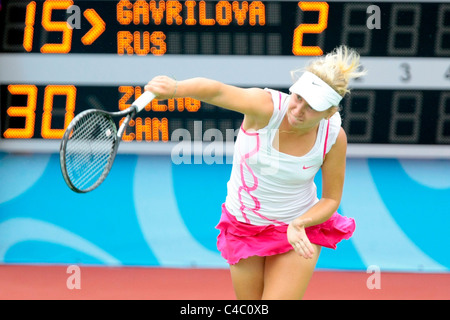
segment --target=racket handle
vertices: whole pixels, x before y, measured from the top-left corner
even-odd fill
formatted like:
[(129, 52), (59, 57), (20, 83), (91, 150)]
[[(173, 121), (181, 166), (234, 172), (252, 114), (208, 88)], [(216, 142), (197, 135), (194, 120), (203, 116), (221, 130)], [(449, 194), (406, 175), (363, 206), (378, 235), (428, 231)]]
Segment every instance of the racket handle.
[(152, 101), (155, 97), (155, 96), (156, 95), (149, 91), (145, 91), (140, 97), (133, 102), (132, 107), (134, 107), (135, 108), (137, 113), (144, 109), (146, 105)]

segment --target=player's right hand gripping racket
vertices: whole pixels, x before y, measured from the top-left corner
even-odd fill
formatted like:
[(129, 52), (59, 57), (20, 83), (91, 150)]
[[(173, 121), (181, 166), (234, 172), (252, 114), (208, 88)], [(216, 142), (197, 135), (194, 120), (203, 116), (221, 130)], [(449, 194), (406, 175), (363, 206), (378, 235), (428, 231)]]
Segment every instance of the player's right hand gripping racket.
[[(63, 136), (60, 148), (60, 161), (62, 173), (65, 181), (72, 190), (79, 193), (85, 193), (93, 190), (99, 186), (105, 179), (110, 171), (116, 155), (123, 134), (130, 120), (148, 104), (155, 98), (154, 94), (146, 90), (128, 109), (117, 112), (107, 112), (102, 110), (90, 109), (80, 113), (73, 119), (67, 128)], [(112, 117), (123, 117), (126, 116), (118, 130)]]

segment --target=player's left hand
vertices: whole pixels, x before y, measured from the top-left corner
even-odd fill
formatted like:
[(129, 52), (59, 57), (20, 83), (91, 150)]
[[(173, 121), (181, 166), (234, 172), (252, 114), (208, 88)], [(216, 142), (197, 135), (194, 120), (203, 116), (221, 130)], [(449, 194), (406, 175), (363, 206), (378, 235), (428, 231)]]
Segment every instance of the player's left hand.
[(307, 259), (311, 259), (314, 254), (314, 249), (307, 236), (305, 230), (305, 225), (313, 220), (309, 218), (304, 219), (300, 217), (292, 221), (289, 225), (287, 231), (287, 235), (289, 243), (293, 246), (294, 250), (301, 256)]

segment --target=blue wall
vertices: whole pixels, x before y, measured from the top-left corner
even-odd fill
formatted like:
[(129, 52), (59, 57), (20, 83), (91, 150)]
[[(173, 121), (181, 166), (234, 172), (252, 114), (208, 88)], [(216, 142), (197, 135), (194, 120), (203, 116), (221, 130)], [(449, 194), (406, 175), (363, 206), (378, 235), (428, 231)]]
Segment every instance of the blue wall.
[[(0, 263), (57, 263), (107, 265), (135, 265), (177, 267), (228, 267), (215, 248), (217, 233), (215, 227), (220, 216), (220, 208), (226, 194), (226, 185), (231, 169), (230, 164), (173, 164), (169, 156), (119, 155), (109, 176), (99, 188), (88, 194), (75, 194), (65, 185), (60, 170), (58, 154), (20, 154), (0, 153)], [(450, 160), (362, 159), (348, 159), (345, 187), (340, 212), (356, 219), (357, 228), (351, 240), (340, 242), (337, 250), (323, 249), (317, 268), (364, 270), (370, 265), (379, 266), (382, 270), (403, 271), (446, 272), (450, 271), (450, 256), (448, 236), (450, 228)], [(319, 173), (316, 180), (319, 190), (321, 182)]]

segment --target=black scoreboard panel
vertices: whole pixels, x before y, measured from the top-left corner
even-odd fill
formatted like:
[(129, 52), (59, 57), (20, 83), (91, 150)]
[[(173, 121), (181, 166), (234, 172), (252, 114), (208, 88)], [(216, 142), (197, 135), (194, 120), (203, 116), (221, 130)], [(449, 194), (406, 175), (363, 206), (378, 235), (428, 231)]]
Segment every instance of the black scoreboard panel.
[(94, 1), (51, 0), (41, 1), (3, 1), (0, 52), (25, 52), (49, 54), (90, 53), (106, 53), (124, 55), (204, 54), (211, 55), (292, 55), (315, 56), (329, 51), (343, 43), (358, 49), (362, 55), (373, 56), (448, 57), (450, 53), (450, 3), (418, 2), (407, 3), (385, 2), (372, 4), (366, 2), (256, 1)]
[[(65, 128), (73, 117), (81, 111), (96, 106), (113, 112), (125, 108), (143, 91), (141, 86), (115, 78), (116, 85), (93, 83), (89, 77), (55, 83), (42, 72), (42, 80), (34, 82), (33, 68), (22, 73), (26, 76), (18, 79), (6, 63), (12, 59), (17, 63), (31, 57), (65, 56), (68, 62), (81, 55), (99, 63), (107, 55), (122, 59), (135, 56), (144, 57), (146, 63), (159, 63), (161, 58), (187, 59), (193, 57), (242, 59), (244, 57), (258, 59), (314, 58), (330, 51), (340, 44), (345, 44), (358, 50), (362, 56), (362, 61), (371, 60), (367, 81), (360, 79), (354, 82), (352, 93), (343, 100), (341, 114), (349, 143), (404, 144), (450, 144), (450, 63), (446, 60), (450, 55), (450, 1), (373, 2), (334, 1), (92, 1), (53, 0), (39, 1), (2, 1), (0, 13), (0, 139), (60, 139)], [(130, 125), (124, 137), (128, 141), (170, 141), (175, 129), (184, 128), (193, 132), (193, 125), (201, 123), (202, 131), (215, 128), (224, 134), (227, 129), (238, 129), (242, 120), (241, 115), (186, 98), (152, 102)], [(269, 84), (271, 88), (287, 92), (290, 83)], [(229, 72), (226, 65), (217, 63), (217, 76)], [(240, 75), (252, 87), (252, 74), (248, 72)], [(70, 68), (61, 68), (60, 73), (70, 79)], [(440, 67), (427, 69), (427, 65), (438, 61)], [(175, 67), (169, 63), (167, 67), (169, 75)], [(137, 73), (141, 70), (129, 68), (128, 73)], [(419, 70), (415, 67), (418, 62), (425, 67)], [(107, 68), (119, 68), (115, 63)], [(196, 135), (192, 134), (193, 139), (202, 139)]]
[[(435, 90), (355, 90), (343, 100), (341, 114), (349, 142), (355, 143), (450, 144), (450, 92)], [(122, 110), (130, 106), (136, 95), (142, 92), (142, 87), (128, 86), (100, 86), (50, 85), (44, 86), (12, 84), (1, 86), (2, 105), (10, 106), (2, 110), (1, 119), (2, 135), (3, 139), (29, 139), (33, 138), (60, 139), (67, 125), (75, 114), (94, 106), (109, 111)], [(188, 98), (181, 98), (162, 101), (154, 101), (131, 122), (124, 137), (125, 141), (168, 141), (175, 129), (185, 128), (193, 132), (194, 123), (201, 121), (203, 131), (214, 128), (219, 129), (225, 137), (226, 129), (238, 129), (243, 118), (240, 114), (229, 111)]]

